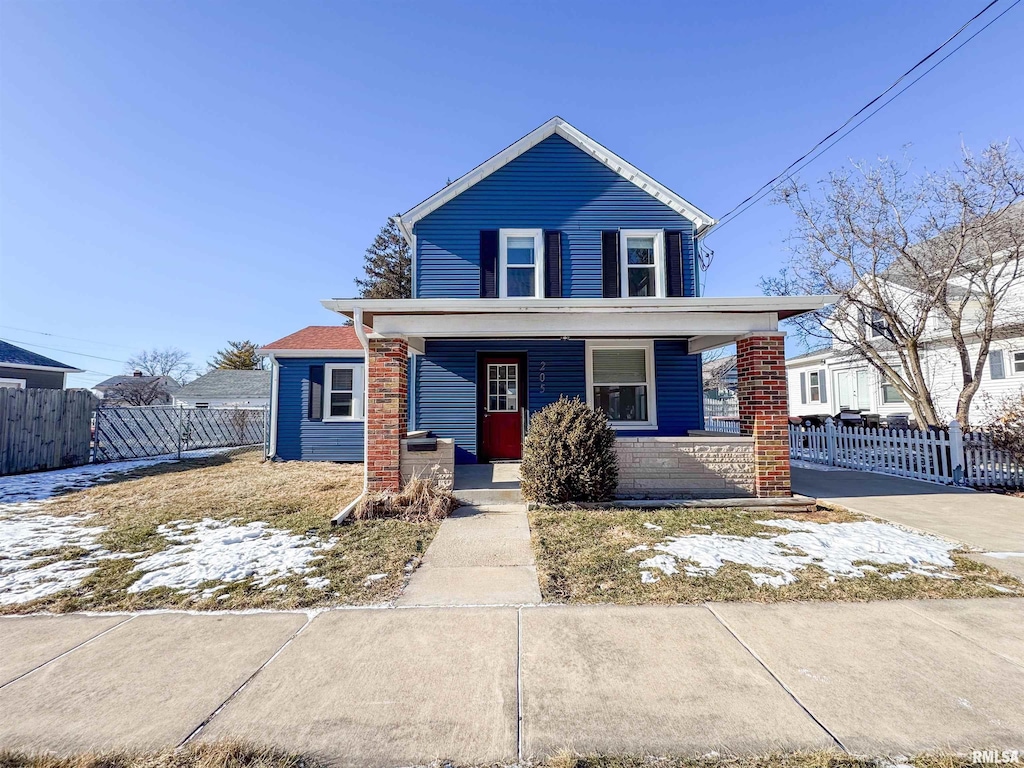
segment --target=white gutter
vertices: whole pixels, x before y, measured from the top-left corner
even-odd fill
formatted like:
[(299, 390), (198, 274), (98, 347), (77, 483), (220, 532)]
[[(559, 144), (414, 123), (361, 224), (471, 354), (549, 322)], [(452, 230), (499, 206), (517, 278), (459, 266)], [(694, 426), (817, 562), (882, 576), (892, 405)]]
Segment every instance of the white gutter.
[(331, 521), (332, 526), (338, 525), (345, 521), (361, 502), (367, 493), (368, 489), (368, 425), (369, 389), (370, 384), (368, 367), (369, 363), (369, 340), (365, 332), (362, 309), (357, 307), (353, 311), (353, 320), (355, 333), (364, 351), (364, 370), (363, 374), (364, 390), (363, 404), (364, 442), (364, 482), (362, 492), (348, 505), (337, 514)]

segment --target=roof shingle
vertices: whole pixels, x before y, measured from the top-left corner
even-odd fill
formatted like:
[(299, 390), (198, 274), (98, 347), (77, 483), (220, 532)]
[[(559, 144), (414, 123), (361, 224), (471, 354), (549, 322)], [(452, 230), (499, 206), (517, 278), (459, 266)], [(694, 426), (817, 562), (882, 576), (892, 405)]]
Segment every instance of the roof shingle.
[(271, 343), (264, 345), (262, 349), (270, 351), (283, 350), (356, 350), (363, 351), (353, 325), (346, 326), (310, 326)]

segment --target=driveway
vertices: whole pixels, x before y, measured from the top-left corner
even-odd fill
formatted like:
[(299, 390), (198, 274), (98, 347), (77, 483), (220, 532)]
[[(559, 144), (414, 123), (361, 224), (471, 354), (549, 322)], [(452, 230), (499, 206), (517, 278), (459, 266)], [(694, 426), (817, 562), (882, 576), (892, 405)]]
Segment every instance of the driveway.
[(848, 470), (822, 470), (793, 467), (792, 484), (795, 492), (840, 505), (854, 511), (957, 541), (991, 554), (978, 555), (977, 559), (1024, 580), (1024, 499), (923, 482), (889, 475)]
[(149, 749), (223, 738), (252, 740), (318, 756), (344, 766), (398, 766), (449, 758), (460, 764), (503, 763), (546, 756), (566, 748), (581, 752), (680, 753), (761, 753), (772, 750), (842, 748), (862, 754), (906, 754), (926, 750), (1019, 749), (1024, 728), (1024, 599), (759, 605), (728, 602), (703, 606), (553, 606), (477, 608), (454, 607), (333, 610), (310, 617), (301, 613), (205, 614), (168, 613), (110, 617), (0, 617), (0, 747), (66, 753), (122, 747)]

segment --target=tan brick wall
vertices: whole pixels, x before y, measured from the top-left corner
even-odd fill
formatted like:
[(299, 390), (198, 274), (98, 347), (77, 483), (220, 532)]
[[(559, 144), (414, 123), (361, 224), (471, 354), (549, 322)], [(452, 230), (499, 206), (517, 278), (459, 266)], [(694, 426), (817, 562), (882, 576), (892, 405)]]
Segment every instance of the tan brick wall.
[(453, 439), (437, 439), (437, 451), (407, 451), (407, 440), (401, 441), (401, 478), (403, 486), (415, 476), (425, 477), (432, 476), (436, 478), (440, 484), (447, 483), (447, 488), (452, 488), (454, 481), (454, 452), (455, 448)]
[(755, 494), (760, 498), (791, 496), (788, 426), (788, 398), (785, 362), (784, 337), (783, 333), (764, 333), (747, 336), (737, 341), (737, 382), (741, 428), (742, 434), (754, 436)]
[(615, 448), (619, 465), (619, 482), (617, 493), (620, 497), (646, 498), (669, 497), (723, 498), (754, 496), (754, 440), (749, 437), (702, 437), (681, 437), (617, 438)]

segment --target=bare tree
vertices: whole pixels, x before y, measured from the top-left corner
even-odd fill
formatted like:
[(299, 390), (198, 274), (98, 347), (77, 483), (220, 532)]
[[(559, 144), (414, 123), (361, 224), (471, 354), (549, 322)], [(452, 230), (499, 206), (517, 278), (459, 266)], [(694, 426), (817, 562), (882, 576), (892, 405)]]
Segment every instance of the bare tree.
[(730, 347), (721, 347), (703, 352), (702, 356), (703, 388), (705, 392), (715, 393), (728, 390), (736, 377), (729, 375), (735, 370), (735, 355), (734, 348)]
[(163, 378), (146, 377), (131, 377), (115, 385), (111, 390), (107, 397), (113, 400), (118, 401), (130, 406), (144, 406), (162, 403), (166, 401), (167, 393), (165, 382)]
[(834, 348), (865, 359), (898, 390), (920, 424), (939, 424), (930, 372), (923, 363), (923, 351), (951, 343), (959, 362), (956, 418), (966, 425), (996, 331), (1019, 323), (1011, 292), (1019, 288), (1024, 258), (1024, 168), (1019, 153), (1006, 143), (993, 144), (977, 156), (964, 146), (960, 163), (948, 172), (911, 176), (909, 164), (884, 159), (874, 166), (862, 164), (831, 173), (814, 191), (794, 180), (781, 188), (776, 199), (793, 210), (798, 223), (790, 239), (791, 258), (777, 277), (762, 279), (764, 292), (771, 295), (837, 294), (840, 298), (835, 306), (793, 321), (808, 346), (835, 341)]
[(166, 376), (174, 379), (180, 384), (184, 384), (195, 376), (197, 371), (190, 358), (189, 354), (176, 347), (167, 347), (163, 349), (155, 348), (148, 350), (144, 350), (130, 357), (126, 362), (126, 372), (140, 371), (145, 376)]

